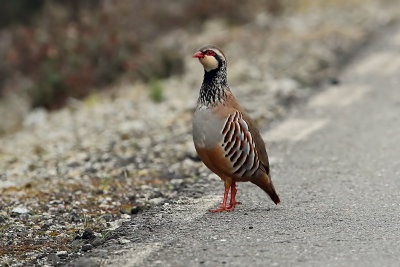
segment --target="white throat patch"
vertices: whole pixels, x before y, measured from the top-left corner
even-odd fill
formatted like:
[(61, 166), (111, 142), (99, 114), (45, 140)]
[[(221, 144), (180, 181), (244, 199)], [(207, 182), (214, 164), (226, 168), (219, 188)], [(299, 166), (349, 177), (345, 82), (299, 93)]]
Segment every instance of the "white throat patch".
[(211, 56), (205, 55), (204, 58), (199, 58), (200, 63), (202, 64), (204, 68), (207, 72), (215, 69), (218, 68), (218, 62), (214, 56)]

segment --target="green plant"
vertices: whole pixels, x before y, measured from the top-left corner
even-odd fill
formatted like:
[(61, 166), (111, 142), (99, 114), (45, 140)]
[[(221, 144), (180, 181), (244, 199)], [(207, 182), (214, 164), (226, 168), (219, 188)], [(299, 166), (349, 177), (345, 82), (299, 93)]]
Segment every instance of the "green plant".
[(151, 80), (149, 84), (149, 95), (151, 99), (155, 102), (159, 103), (163, 101), (164, 99), (164, 90), (159, 81), (157, 80)]

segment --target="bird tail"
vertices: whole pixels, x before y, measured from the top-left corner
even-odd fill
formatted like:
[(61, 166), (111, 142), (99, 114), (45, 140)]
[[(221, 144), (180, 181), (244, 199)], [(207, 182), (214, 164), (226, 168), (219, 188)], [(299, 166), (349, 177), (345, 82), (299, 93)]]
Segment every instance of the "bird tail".
[(264, 174), (253, 180), (251, 182), (255, 184), (268, 194), (272, 201), (276, 204), (280, 203), (280, 199), (276, 192), (271, 179), (265, 172)]

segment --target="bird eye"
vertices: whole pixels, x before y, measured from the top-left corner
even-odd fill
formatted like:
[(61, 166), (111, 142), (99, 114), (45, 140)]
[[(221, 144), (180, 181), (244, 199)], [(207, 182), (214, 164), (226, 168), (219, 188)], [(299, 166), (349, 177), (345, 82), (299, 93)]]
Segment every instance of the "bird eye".
[(205, 54), (209, 56), (215, 56), (216, 54), (214, 51), (210, 50), (208, 50), (208, 52), (207, 50)]

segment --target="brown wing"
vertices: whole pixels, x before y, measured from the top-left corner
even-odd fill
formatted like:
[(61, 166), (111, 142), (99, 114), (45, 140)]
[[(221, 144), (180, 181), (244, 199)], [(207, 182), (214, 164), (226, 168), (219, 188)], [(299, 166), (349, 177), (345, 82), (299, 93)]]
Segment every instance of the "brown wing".
[[(259, 169), (263, 170), (265, 172), (269, 171), (268, 162), (268, 157), (266, 156), (265, 147), (259, 134), (251, 124), (250, 120), (245, 118), (244, 114), (237, 110), (228, 116), (222, 130), (223, 141), (222, 146), (225, 152), (225, 158), (231, 163), (231, 173), (236, 176), (242, 178), (248, 178), (253, 177)], [(263, 147), (259, 148), (257, 142), (260, 142), (261, 139)], [(264, 149), (265, 154), (261, 154)]]
[(265, 144), (257, 128), (252, 120), (238, 103), (234, 95), (229, 91), (228, 92), (228, 98), (226, 102), (226, 105), (233, 108), (241, 112), (243, 118), (246, 122), (249, 128), (249, 130), (253, 138), (255, 143), (255, 147), (258, 154), (259, 160), (261, 163), (261, 167), (269, 176), (270, 174), (270, 169), (268, 157), (266, 150)]
[(251, 119), (247, 114), (243, 113), (243, 117), (249, 125), (249, 130), (251, 133), (254, 139), (259, 158), (261, 162), (263, 167), (265, 168), (265, 172), (269, 175), (270, 175), (270, 169), (268, 155), (266, 149), (265, 144), (261, 136), (259, 131)]

